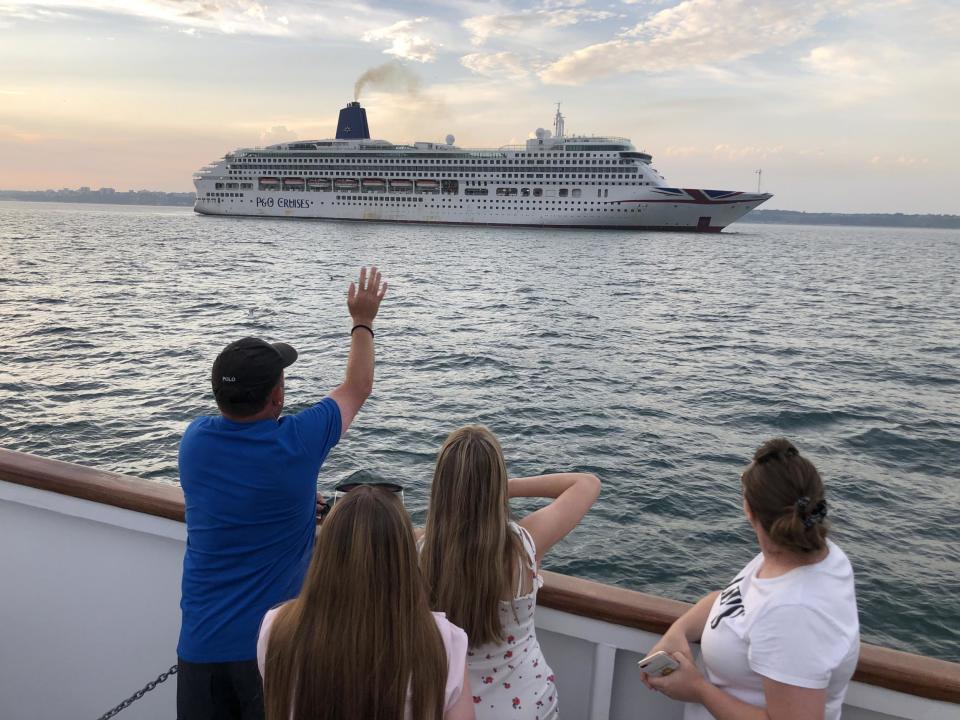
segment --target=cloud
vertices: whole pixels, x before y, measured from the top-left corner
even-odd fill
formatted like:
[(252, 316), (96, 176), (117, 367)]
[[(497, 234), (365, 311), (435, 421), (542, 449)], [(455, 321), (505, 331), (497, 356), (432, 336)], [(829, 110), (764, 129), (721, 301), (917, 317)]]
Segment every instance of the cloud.
[(948, 82), (951, 65), (956, 66), (956, 57), (952, 61), (945, 55), (941, 55), (937, 68), (928, 68), (923, 60), (915, 56), (912, 48), (908, 51), (886, 42), (853, 41), (813, 47), (802, 60), (802, 64), (817, 81), (815, 92), (833, 105), (847, 106), (877, 98), (896, 96), (902, 101), (906, 99), (905, 89), (909, 88), (914, 96), (921, 91), (923, 82)]
[(697, 157), (706, 154), (701, 149), (695, 146), (666, 146), (659, 154), (666, 157), (677, 158)]
[(275, 22), (269, 14), (267, 6), (258, 0), (33, 0), (19, 0), (20, 10), (11, 9), (7, 6), (0, 6), (0, 17), (11, 14), (15, 19), (30, 20), (59, 19), (63, 16), (77, 18), (81, 12), (99, 12), (140, 17), (203, 30), (214, 30), (230, 34), (239, 33), (270, 35), (285, 34), (281, 23)]
[(417, 26), (427, 22), (430, 18), (420, 17), (419, 18), (399, 21), (387, 27), (369, 31), (363, 34), (362, 38), (364, 42), (388, 41), (391, 45), (383, 52), (400, 58), (424, 63), (431, 62), (435, 59), (438, 45), (428, 38), (416, 31)]
[(570, 26), (583, 22), (602, 20), (615, 17), (614, 12), (566, 7), (558, 9), (551, 8), (526, 10), (514, 13), (495, 14), (476, 16), (465, 19), (461, 24), (471, 35), (471, 42), (478, 46), (485, 44), (491, 37), (501, 38), (522, 36), (544, 28), (558, 28)]
[(355, 0), (347, 12), (339, 0), (257, 0), (17, 0), (12, 7), (0, 0), (0, 25), (21, 21), (56, 20), (58, 15), (82, 20), (84, 14), (98, 13), (139, 18), (165, 25), (231, 35), (332, 37), (358, 39), (366, 32), (396, 21), (397, 13), (366, 5), (363, 0)]
[(685, 0), (679, 4), (656, 12), (617, 38), (580, 49), (564, 56), (546, 68), (540, 75), (545, 82), (560, 84), (579, 84), (598, 77), (636, 71), (661, 72), (713, 64), (729, 63), (776, 48), (785, 47), (811, 35), (819, 23), (832, 12), (844, 11), (850, 4), (849, 0), (818, 0), (808, 3), (788, 3), (781, 0)]
[(76, 17), (71, 13), (55, 9), (49, 6), (60, 4), (55, 2), (41, 2), (33, 3), (29, 0), (25, 0), (15, 5), (4, 4), (0, 5), (0, 20), (6, 20), (8, 25), (17, 20), (38, 21), (54, 21), (70, 19)]
[(867, 43), (855, 41), (851, 42), (814, 47), (802, 61), (812, 71), (818, 74), (846, 81), (874, 84), (886, 84), (891, 80), (891, 69), (901, 66), (910, 59), (907, 53), (899, 47), (889, 44)]
[(14, 126), (0, 123), (0, 141), (12, 141), (17, 143), (30, 144), (34, 144), (49, 139), (45, 135), (32, 131), (27, 130)]
[(906, 168), (922, 167), (929, 164), (929, 158), (925, 157), (920, 157), (900, 155), (895, 157), (887, 157), (876, 155), (870, 159), (870, 165), (881, 168), (887, 168), (891, 167)]
[(716, 144), (711, 148), (703, 148), (696, 146), (667, 146), (658, 154), (666, 157), (675, 158), (713, 158), (734, 161), (741, 160), (766, 159), (784, 154), (785, 150), (784, 145), (768, 146), (724, 144)]
[(493, 78), (519, 80), (529, 76), (531, 70), (529, 65), (516, 53), (506, 51), (494, 53), (473, 53), (462, 56), (460, 60), (462, 65), (477, 74)]
[(260, 142), (265, 145), (276, 144), (292, 141), (298, 139), (297, 133), (289, 129), (284, 125), (278, 125), (271, 128), (260, 133)]
[(719, 157), (731, 160), (754, 159), (764, 159), (782, 154), (784, 150), (784, 145), (771, 146), (767, 147), (750, 145), (744, 146), (737, 146), (729, 144), (718, 144), (713, 149), (712, 153), (714, 157)]

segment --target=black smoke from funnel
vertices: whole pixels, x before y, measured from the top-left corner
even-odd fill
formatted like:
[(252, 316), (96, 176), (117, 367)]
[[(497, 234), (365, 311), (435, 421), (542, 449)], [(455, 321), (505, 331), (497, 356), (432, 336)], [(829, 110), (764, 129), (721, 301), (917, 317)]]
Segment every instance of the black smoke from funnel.
[(421, 82), (419, 77), (408, 68), (395, 62), (390, 62), (367, 70), (355, 81), (354, 100), (359, 100), (364, 89), (368, 86), (377, 89), (403, 92), (410, 95), (416, 95), (420, 92)]

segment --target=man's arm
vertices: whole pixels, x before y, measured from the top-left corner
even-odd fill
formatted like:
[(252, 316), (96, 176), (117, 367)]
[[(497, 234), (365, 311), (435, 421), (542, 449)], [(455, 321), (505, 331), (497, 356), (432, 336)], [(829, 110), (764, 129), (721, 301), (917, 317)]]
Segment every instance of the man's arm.
[(387, 282), (381, 283), (381, 274), (374, 265), (368, 275), (366, 267), (360, 269), (359, 283), (350, 283), (348, 295), (348, 307), (352, 320), (351, 346), (344, 381), (329, 394), (337, 404), (341, 415), (341, 435), (345, 433), (354, 418), (372, 391), (374, 379), (374, 348), (373, 325), (381, 302), (387, 290)]

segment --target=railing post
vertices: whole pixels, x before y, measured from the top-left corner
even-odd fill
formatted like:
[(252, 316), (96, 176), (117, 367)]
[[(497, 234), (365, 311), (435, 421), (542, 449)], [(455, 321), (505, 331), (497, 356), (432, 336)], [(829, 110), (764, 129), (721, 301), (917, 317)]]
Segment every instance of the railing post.
[(590, 720), (605, 720), (609, 718), (613, 686), (617, 647), (602, 643), (597, 643), (595, 651), (593, 681), (591, 689)]

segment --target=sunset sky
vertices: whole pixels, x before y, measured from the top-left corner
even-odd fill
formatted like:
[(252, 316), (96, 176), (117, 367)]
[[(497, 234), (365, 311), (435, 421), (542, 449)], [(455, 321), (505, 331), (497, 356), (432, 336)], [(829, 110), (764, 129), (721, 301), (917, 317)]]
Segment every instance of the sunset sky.
[(39, 189), (81, 186), (188, 191), (193, 171), (237, 147), (332, 136), (338, 109), (353, 98), (355, 81), (367, 70), (387, 64), (387, 80), (370, 82), (360, 92), (373, 136), (396, 142), (439, 140), (451, 132), (461, 147), (492, 147), (524, 141), (538, 127), (551, 127), (556, 102), (561, 102), (568, 132), (624, 135), (654, 156), (654, 166), (675, 186), (755, 190), (760, 167), (764, 190), (776, 195), (765, 207), (814, 211), (960, 213), (960, 0), (591, 0), (395, 2), (308, 0), (0, 0), (0, 189)]

